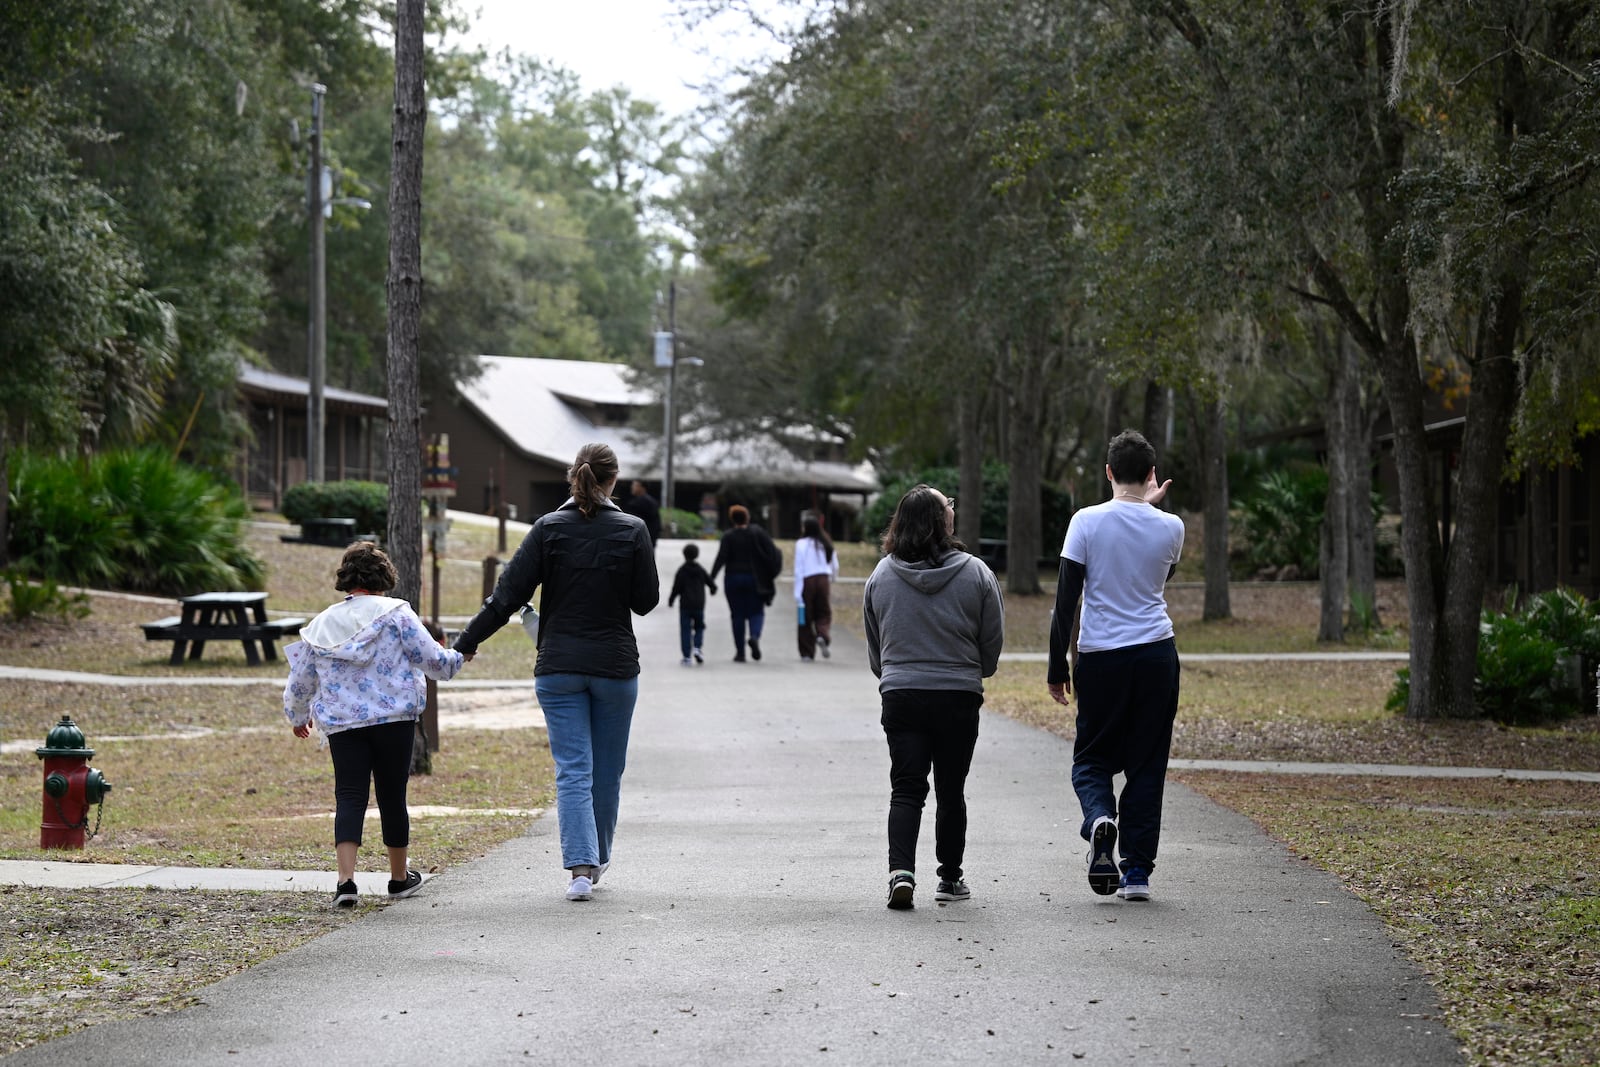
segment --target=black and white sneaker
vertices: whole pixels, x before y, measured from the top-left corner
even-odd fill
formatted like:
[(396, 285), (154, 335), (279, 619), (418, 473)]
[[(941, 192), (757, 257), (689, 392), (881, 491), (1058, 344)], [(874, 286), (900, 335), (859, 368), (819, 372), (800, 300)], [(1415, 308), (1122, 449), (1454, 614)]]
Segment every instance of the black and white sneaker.
[(356, 882), (352, 879), (338, 884), (332, 902), (332, 907), (345, 908), (353, 907), (357, 903), (358, 891)]
[(704, 661), (702, 649), (698, 646), (694, 648), (692, 653), (694, 662), (698, 665), (703, 664)]
[(1115, 849), (1118, 833), (1116, 821), (1108, 816), (1101, 816), (1093, 823), (1090, 839), (1090, 849), (1088, 855), (1088, 881), (1093, 892), (1099, 895), (1110, 895), (1116, 893), (1120, 885), (1121, 873), (1115, 858)]
[(936, 886), (935, 901), (960, 901), (970, 899), (971, 891), (963, 879), (949, 880), (941, 879)]
[(411, 896), (421, 888), (423, 881), (423, 876), (415, 870), (408, 870), (406, 878), (402, 880), (388, 880), (388, 897), (392, 900)]
[(897, 870), (890, 875), (887, 907), (896, 910), (908, 910), (914, 908), (913, 899), (915, 883), (913, 872), (905, 870)]
[(820, 654), (825, 659), (831, 656), (829, 639), (819, 634), (817, 638), (817, 643)]

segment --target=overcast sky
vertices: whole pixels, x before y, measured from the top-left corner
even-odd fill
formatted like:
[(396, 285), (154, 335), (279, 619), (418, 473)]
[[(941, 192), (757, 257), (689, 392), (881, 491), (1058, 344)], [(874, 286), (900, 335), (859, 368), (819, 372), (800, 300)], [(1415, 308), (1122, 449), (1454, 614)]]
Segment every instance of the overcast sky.
[(772, 52), (771, 47), (730, 19), (688, 37), (674, 18), (674, 0), (463, 0), (467, 10), (479, 9), (469, 39), (493, 52), (509, 47), (513, 52), (549, 60), (578, 74), (584, 91), (600, 91), (621, 83), (636, 96), (654, 100), (669, 114), (682, 115), (694, 109), (701, 99), (691, 85), (716, 79), (730, 60), (746, 61)]

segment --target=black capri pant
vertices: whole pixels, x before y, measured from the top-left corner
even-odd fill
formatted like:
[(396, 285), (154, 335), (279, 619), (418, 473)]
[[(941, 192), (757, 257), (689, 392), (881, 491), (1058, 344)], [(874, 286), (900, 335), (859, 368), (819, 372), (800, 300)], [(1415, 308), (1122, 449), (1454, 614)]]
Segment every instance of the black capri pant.
[(404, 848), (409, 846), (409, 816), (407, 810), (407, 786), (416, 724), (413, 719), (335, 732), (327, 736), (335, 774), (335, 843), (348, 842), (361, 843), (369, 793), (369, 782), (376, 795), (384, 846), (391, 848)]

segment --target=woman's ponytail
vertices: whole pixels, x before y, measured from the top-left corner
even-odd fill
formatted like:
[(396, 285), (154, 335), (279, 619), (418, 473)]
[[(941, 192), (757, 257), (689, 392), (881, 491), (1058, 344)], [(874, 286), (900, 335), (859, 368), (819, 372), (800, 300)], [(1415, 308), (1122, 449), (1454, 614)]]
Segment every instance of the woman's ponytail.
[(605, 487), (614, 483), (620, 467), (614, 452), (607, 444), (593, 443), (582, 447), (568, 473), (569, 491), (585, 518), (592, 518), (608, 499)]

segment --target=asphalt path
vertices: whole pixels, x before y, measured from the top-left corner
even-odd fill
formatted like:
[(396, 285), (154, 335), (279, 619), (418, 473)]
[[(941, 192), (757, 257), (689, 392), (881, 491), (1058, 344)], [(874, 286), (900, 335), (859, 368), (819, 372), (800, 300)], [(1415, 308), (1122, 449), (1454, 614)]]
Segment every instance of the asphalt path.
[[(780, 594), (759, 663), (733, 664), (723, 601), (710, 605), (707, 665), (678, 666), (676, 610), (662, 606), (637, 624), (645, 660), (613, 864), (590, 902), (566, 902), (553, 813), (481, 860), (440, 873), (419, 894), (200, 992), (198, 1004), (182, 1011), (95, 1027), (7, 1056), (7, 1065), (74, 1063), (383, 1064), (578, 1062), (589, 1064), (903, 1064), (915, 1061), (1079, 1064), (1458, 1064), (1463, 1061), (1426, 980), (1397, 951), (1381, 923), (1333, 878), (1293, 857), (1246, 820), (1169, 783), (1161, 858), (1149, 904), (1097, 897), (1087, 887), (1067, 741), (986, 713), (969, 783), (968, 902), (933, 902), (932, 797), (925, 821), (916, 909), (886, 910), (887, 753), (863, 646), (841, 633), (830, 661), (798, 662), (788, 593)], [(674, 541), (660, 546), (664, 586), (680, 558)]]

